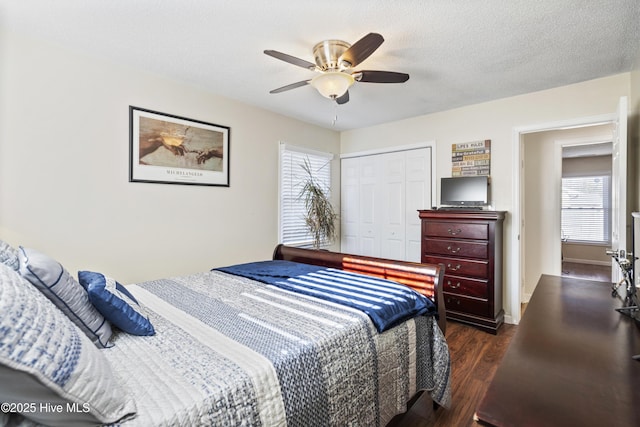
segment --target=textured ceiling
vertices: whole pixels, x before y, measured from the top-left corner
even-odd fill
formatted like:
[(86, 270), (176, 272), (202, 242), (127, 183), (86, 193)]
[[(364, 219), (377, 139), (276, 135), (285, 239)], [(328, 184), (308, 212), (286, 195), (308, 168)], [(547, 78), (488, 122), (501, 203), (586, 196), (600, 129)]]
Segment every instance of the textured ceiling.
[[(357, 128), (630, 71), (640, 57), (640, 1), (636, 0), (377, 0), (235, 0), (0, 0), (0, 25), (13, 31), (44, 38), (72, 49), (195, 85), (205, 90), (321, 126), (341, 130)], [(324, 39), (339, 39), (353, 43), (369, 32), (379, 32), (386, 40), (358, 69), (398, 71), (410, 74), (410, 80), (403, 84), (356, 83), (350, 90), (350, 102), (340, 106), (321, 96), (311, 87), (307, 86), (278, 94), (268, 94), (271, 89), (313, 77), (314, 73), (262, 54), (265, 49), (273, 49), (313, 62), (312, 47)]]

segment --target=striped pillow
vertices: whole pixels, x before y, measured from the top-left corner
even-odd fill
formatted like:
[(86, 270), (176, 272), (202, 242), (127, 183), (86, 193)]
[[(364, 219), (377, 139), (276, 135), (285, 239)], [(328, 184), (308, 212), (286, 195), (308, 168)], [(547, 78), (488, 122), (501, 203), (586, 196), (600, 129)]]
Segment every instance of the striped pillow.
[(19, 273), (35, 286), (61, 310), (99, 347), (105, 348), (110, 346), (108, 342), (112, 334), (111, 326), (105, 318), (91, 303), (86, 291), (68, 272), (62, 265), (53, 259), (33, 249), (20, 247), (19, 251), (20, 265)]

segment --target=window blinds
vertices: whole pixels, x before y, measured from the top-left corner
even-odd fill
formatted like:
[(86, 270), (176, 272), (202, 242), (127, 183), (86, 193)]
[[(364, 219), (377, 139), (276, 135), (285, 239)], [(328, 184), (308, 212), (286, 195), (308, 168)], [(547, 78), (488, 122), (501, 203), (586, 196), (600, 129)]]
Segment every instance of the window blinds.
[(319, 183), (326, 192), (330, 195), (331, 181), (331, 162), (333, 154), (306, 149), (285, 144), (280, 144), (280, 200), (279, 239), (281, 243), (293, 246), (306, 247), (313, 247), (313, 238), (307, 230), (305, 219), (306, 211), (304, 201), (304, 197), (300, 194), (308, 175), (302, 167), (306, 161), (310, 164), (314, 179)]
[(606, 243), (610, 242), (611, 228), (611, 180), (609, 175), (599, 175), (601, 176), (572, 177), (562, 178), (562, 216), (561, 220), (562, 238), (568, 241), (596, 243)]

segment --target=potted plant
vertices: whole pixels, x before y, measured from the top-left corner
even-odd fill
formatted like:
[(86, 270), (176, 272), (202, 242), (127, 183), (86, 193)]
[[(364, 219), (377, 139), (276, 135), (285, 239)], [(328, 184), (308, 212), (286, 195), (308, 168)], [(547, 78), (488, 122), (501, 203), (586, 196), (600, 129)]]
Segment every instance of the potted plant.
[(300, 165), (307, 175), (305, 178), (299, 197), (304, 199), (306, 211), (305, 222), (313, 238), (313, 244), (315, 249), (319, 249), (324, 242), (331, 242), (335, 240), (337, 231), (336, 226), (337, 215), (332, 206), (328, 195), (322, 187), (317, 181), (314, 176), (311, 164), (308, 159), (304, 159), (304, 165)]

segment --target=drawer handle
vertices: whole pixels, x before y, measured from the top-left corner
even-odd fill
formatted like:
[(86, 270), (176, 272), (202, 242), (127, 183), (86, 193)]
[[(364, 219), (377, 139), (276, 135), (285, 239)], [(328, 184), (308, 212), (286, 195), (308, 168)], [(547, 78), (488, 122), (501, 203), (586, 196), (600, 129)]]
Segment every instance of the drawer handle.
[(450, 228), (447, 230), (450, 235), (454, 236), (461, 233), (463, 231), (459, 228), (455, 230), (454, 230)]
[[(453, 299), (453, 301), (454, 301), (456, 305), (460, 305), (460, 300), (456, 299)], [(446, 302), (447, 304), (451, 304), (452, 300), (451, 298), (447, 298)]]
[(459, 252), (462, 249), (459, 247), (455, 249), (451, 246), (449, 246), (448, 245), (447, 250), (454, 254)]
[(447, 269), (449, 269), (451, 271), (458, 271), (461, 267), (460, 263), (459, 265), (458, 263), (454, 268), (451, 264), (447, 264)]
[(448, 280), (447, 283), (449, 287), (453, 289), (457, 289), (460, 288), (461, 284), (460, 282), (455, 283), (457, 284), (452, 284), (450, 280)]

